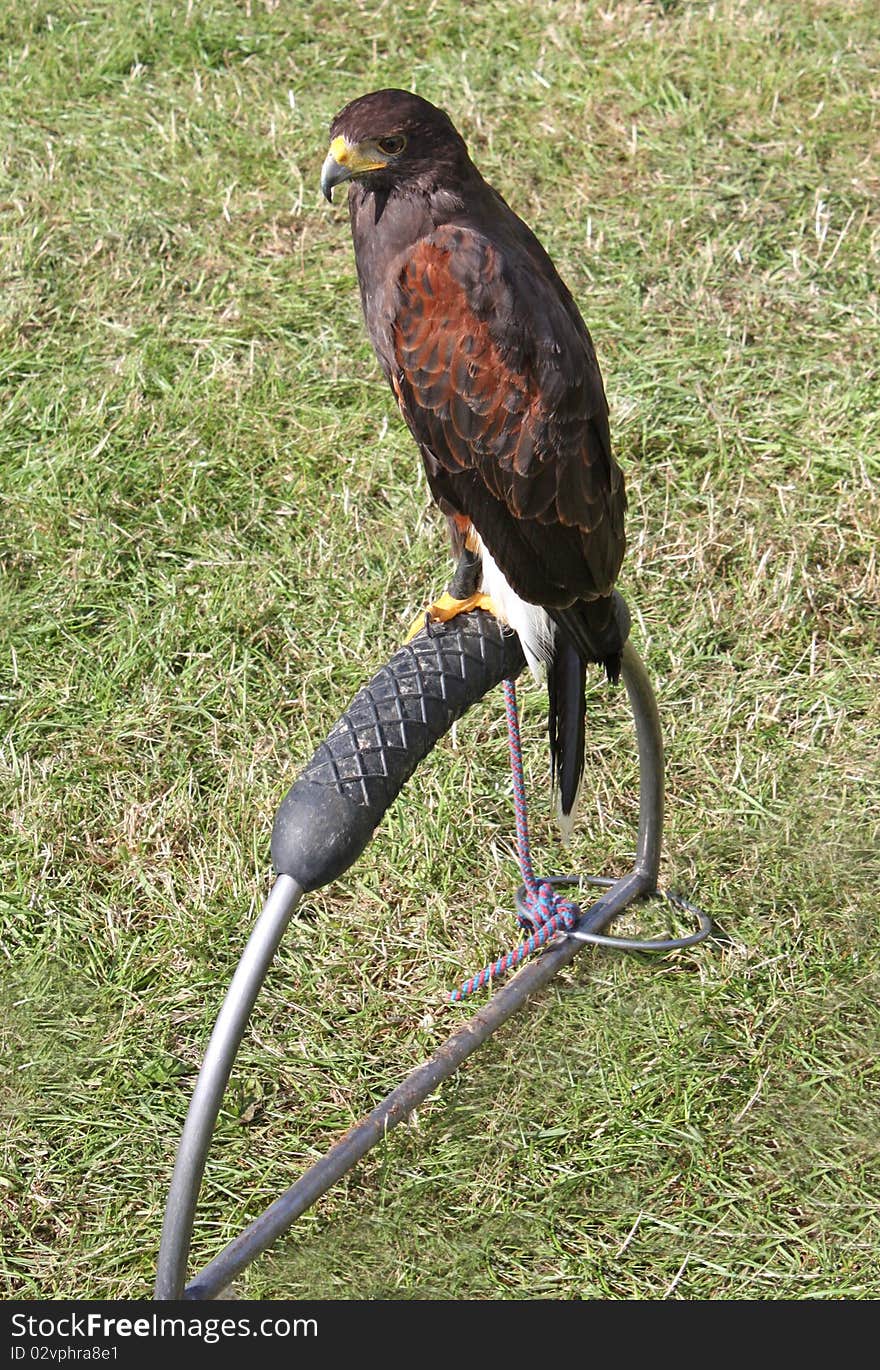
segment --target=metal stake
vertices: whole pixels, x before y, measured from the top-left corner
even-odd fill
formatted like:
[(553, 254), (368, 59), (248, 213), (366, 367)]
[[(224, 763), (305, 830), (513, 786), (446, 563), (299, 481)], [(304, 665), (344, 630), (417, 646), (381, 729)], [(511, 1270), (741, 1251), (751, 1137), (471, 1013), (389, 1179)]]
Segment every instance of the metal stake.
[(167, 1203), (159, 1252), (155, 1290), (156, 1299), (180, 1299), (185, 1279), (196, 1205), (209, 1146), (228, 1079), (253, 1006), (283, 934), (303, 891), (291, 877), (282, 874), (276, 881), (248, 941), (229, 988), (207, 1048), (180, 1141)]

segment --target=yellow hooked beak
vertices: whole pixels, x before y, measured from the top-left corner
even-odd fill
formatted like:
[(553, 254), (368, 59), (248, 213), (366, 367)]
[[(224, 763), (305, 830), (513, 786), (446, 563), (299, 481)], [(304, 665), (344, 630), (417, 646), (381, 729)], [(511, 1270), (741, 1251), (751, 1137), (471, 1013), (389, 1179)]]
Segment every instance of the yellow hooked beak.
[(321, 189), (327, 201), (332, 201), (332, 191), (335, 186), (360, 174), (384, 168), (388, 164), (389, 158), (381, 153), (379, 149), (374, 143), (367, 141), (350, 145), (344, 136), (337, 136), (332, 141), (321, 171)]

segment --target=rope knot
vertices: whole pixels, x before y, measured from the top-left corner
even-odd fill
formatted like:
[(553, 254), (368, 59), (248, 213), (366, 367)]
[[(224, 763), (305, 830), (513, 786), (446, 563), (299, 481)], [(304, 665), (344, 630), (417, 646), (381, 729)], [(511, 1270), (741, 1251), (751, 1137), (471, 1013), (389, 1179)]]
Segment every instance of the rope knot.
[(543, 881), (535, 884), (532, 889), (525, 885), (524, 911), (517, 912), (518, 921), (523, 928), (536, 931), (552, 923), (558, 928), (569, 929), (579, 917), (581, 912), (578, 905), (556, 892), (551, 882)]

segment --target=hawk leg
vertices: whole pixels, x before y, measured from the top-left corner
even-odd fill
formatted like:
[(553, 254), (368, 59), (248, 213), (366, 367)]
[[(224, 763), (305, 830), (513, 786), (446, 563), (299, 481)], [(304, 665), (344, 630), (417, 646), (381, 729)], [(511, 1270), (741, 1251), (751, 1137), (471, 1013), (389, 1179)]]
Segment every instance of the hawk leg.
[(481, 559), (479, 554), (464, 546), (453, 577), (446, 592), (427, 609), (422, 611), (413, 622), (404, 640), (410, 641), (425, 628), (429, 630), (432, 623), (447, 622), (459, 615), (478, 608), (495, 614), (496, 610), (491, 597), (478, 590), (481, 577)]

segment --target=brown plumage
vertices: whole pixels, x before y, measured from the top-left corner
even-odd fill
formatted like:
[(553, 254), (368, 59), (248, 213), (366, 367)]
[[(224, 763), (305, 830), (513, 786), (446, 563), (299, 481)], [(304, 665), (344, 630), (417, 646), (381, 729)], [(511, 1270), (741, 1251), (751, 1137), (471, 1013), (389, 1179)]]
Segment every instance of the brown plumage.
[(328, 199), (335, 184), (348, 179), (351, 225), (365, 321), (377, 356), (420, 449), (432, 494), (451, 521), (454, 547), (466, 542), (482, 554), (484, 586), (519, 633), (530, 662), (545, 661), (550, 698), (550, 743), (563, 820), (571, 817), (583, 768), (585, 663), (600, 662), (615, 680), (628, 627), (611, 595), (625, 549), (623, 476), (611, 453), (606, 398), (590, 335), (566, 286), (535, 236), (481, 176), (447, 115), (416, 95), (387, 89), (353, 100), (334, 120), (321, 182)]

